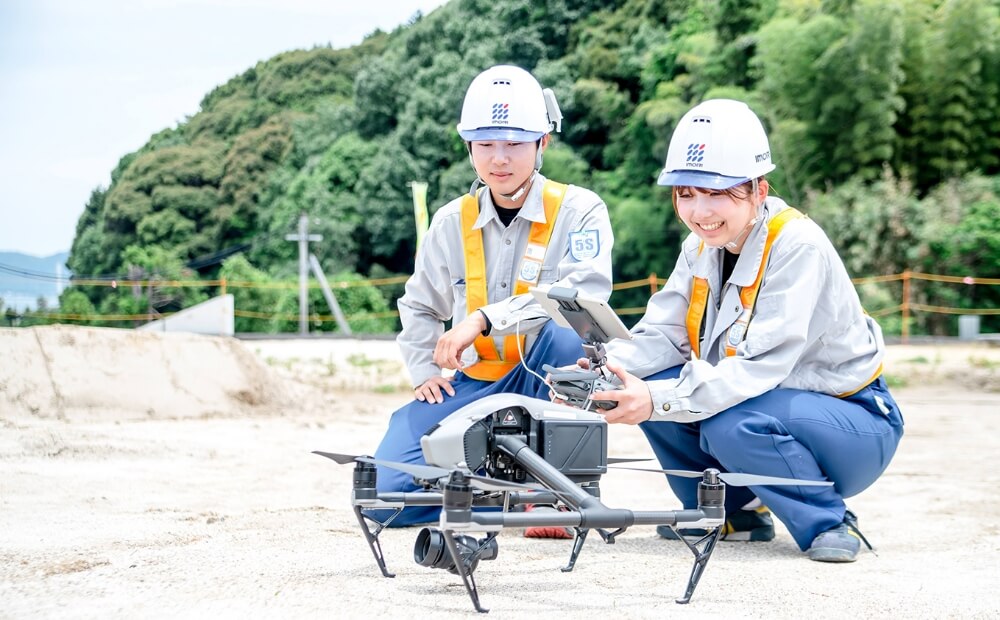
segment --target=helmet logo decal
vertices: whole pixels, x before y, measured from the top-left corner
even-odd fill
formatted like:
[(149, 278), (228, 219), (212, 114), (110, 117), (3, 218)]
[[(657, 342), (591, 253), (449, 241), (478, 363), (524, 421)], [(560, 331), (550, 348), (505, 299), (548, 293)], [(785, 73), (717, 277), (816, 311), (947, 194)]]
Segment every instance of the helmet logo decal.
[(509, 104), (505, 103), (494, 103), (492, 107), (492, 121), (498, 124), (506, 124), (509, 117)]
[(693, 143), (688, 145), (687, 151), (686, 162), (687, 165), (695, 167), (701, 167), (705, 154), (706, 144), (702, 143)]

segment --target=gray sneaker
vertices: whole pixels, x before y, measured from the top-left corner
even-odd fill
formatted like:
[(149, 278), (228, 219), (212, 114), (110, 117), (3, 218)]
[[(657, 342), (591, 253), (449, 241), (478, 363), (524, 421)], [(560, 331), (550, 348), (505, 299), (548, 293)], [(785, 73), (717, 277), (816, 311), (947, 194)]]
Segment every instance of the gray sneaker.
[(871, 550), (871, 546), (858, 529), (856, 516), (847, 510), (842, 523), (816, 536), (807, 552), (808, 558), (815, 561), (843, 563), (855, 561), (862, 541)]

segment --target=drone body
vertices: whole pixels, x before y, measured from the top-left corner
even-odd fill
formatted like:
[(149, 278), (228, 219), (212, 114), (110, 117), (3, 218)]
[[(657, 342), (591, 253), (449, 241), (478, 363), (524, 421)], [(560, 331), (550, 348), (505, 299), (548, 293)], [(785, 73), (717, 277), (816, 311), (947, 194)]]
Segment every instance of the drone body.
[(473, 473), (484, 469), (491, 478), (524, 483), (538, 482), (526, 469), (518, 465), (496, 448), (496, 438), (510, 435), (523, 438), (529, 448), (571, 480), (578, 483), (595, 482), (607, 471), (607, 425), (602, 416), (596, 413), (515, 394), (495, 394), (468, 405), (452, 414), (430, 429), (421, 439), (421, 447), (427, 464), (450, 470), (458, 470)]

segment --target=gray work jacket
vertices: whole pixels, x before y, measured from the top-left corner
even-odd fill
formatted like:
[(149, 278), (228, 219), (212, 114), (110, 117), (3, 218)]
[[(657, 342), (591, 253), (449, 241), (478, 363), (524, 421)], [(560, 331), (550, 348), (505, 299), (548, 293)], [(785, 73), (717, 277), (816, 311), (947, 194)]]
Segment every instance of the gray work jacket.
[[(433, 352), (448, 320), (460, 321), (467, 316), (464, 255), (461, 225), (461, 197), (450, 202), (436, 212), (416, 257), (414, 273), (406, 283), (404, 295), (398, 302), (402, 328), (397, 340), (414, 386), (442, 373), (433, 360)], [(512, 296), (532, 224), (545, 221), (541, 192), (545, 178), (539, 174), (533, 182), (523, 206), (507, 228), (501, 223), (488, 190), (481, 193), (479, 216), (474, 226), (482, 231), (487, 273), (488, 304), (481, 309), (491, 322), (498, 351), (503, 351), (503, 336), (516, 333), (527, 334), (527, 350), (533, 345), (533, 336), (549, 318), (530, 294)], [(613, 236), (607, 207), (596, 193), (570, 184), (557, 216), (537, 283), (571, 287), (586, 295), (606, 300), (610, 297), (612, 281), (611, 257)], [(471, 345), (463, 354), (463, 365), (471, 365), (479, 359)]]
[[(700, 239), (692, 233), (685, 241), (673, 272), (664, 287), (652, 296), (642, 320), (631, 330), (634, 341), (614, 340), (608, 347), (609, 357), (640, 378), (682, 364), (680, 378), (647, 382), (653, 401), (653, 420), (691, 422), (703, 419), (777, 387), (806, 390), (838, 396), (858, 390), (873, 378), (881, 365), (885, 346), (879, 325), (864, 313), (855, 289), (838, 254), (821, 228), (808, 218), (789, 221), (774, 241), (746, 337), (731, 358), (725, 355), (725, 335), (743, 311), (738, 290), (754, 282), (763, 256), (769, 219), (788, 206), (778, 198), (767, 198), (761, 219), (751, 231), (727, 284), (720, 284), (722, 249), (706, 248), (699, 253)], [(686, 318), (694, 276), (708, 279), (710, 290), (700, 345), (701, 359), (692, 360)]]

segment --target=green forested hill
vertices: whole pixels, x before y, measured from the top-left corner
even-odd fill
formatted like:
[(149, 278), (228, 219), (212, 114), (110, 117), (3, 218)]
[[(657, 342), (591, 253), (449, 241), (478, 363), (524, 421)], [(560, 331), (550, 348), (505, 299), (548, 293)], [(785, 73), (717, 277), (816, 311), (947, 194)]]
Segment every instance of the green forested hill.
[[(291, 51), (262, 62), (206, 95), (197, 115), (155, 135), (141, 149), (122, 158), (108, 188), (95, 189), (79, 222), (68, 265), (76, 274), (171, 278), (292, 278), (297, 268), (297, 247), (284, 239), (303, 210), (324, 241), (312, 247), (327, 273), (343, 279), (409, 273), (416, 244), (409, 181), (426, 181), (432, 211), (467, 189), (473, 176), (455, 126), (466, 86), (484, 67), (503, 62), (525, 66), (556, 91), (566, 119), (544, 164), (546, 176), (595, 188), (610, 206), (616, 232), (615, 276), (619, 281), (669, 273), (683, 229), (673, 215), (668, 195), (653, 186), (674, 124), (689, 107), (703, 98), (726, 96), (747, 100), (768, 124), (777, 171), (771, 179), (778, 192), (819, 219), (844, 254), (854, 276), (920, 271), (984, 277), (1000, 276), (1000, 49), (998, 0), (455, 0), (391, 33), (377, 32), (352, 49)], [(63, 306), (93, 307), (103, 313), (181, 307), (204, 297), (208, 290), (177, 289), (154, 299), (81, 285), (64, 293)], [(1000, 307), (998, 286), (971, 291), (926, 284), (924, 297), (967, 307)], [(864, 290), (868, 307), (891, 305), (895, 292), (870, 286)], [(391, 301), (367, 294), (350, 301), (356, 311), (384, 309)], [(648, 288), (616, 293), (615, 306), (642, 304)], [(255, 301), (294, 312), (293, 298), (276, 294)], [(920, 317), (926, 330), (943, 330), (948, 318)]]

